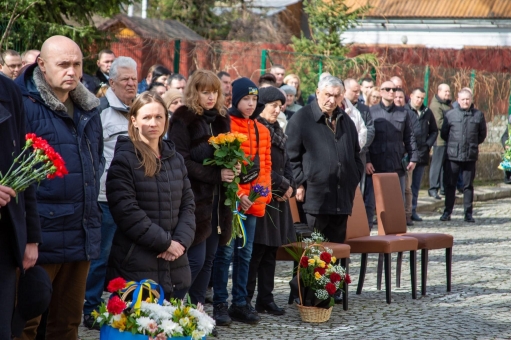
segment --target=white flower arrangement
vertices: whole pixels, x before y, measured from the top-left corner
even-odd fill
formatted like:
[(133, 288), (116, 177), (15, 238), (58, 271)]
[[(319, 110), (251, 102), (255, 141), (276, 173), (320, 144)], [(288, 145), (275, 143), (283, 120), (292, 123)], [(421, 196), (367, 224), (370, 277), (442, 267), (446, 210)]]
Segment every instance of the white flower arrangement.
[[(100, 312), (95, 311), (91, 314), (95, 317), (95, 322), (102, 326), (108, 326), (122, 332), (129, 332), (133, 334), (139, 334), (146, 335), (154, 339), (164, 339), (176, 337), (191, 337), (195, 340), (202, 339), (213, 331), (216, 322), (209, 316), (205, 312), (203, 306), (199, 304), (195, 306), (182, 300), (173, 300), (169, 301), (160, 299), (161, 304), (156, 303), (157, 299), (151, 297), (145, 301), (140, 301), (136, 308), (131, 306), (131, 302), (122, 300), (118, 294), (123, 290), (115, 290), (112, 295), (107, 304), (103, 303), (100, 307)], [(118, 280), (115, 284), (122, 286), (122, 281)]]

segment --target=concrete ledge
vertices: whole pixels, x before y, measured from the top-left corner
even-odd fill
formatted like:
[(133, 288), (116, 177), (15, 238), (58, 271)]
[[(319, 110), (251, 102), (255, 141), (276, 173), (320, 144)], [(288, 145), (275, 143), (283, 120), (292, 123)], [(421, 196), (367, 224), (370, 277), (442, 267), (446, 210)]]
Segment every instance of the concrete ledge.
[[(474, 194), (474, 202), (478, 202), (504, 198), (511, 197), (511, 185), (501, 184), (496, 186), (476, 187)], [(433, 212), (439, 209), (443, 209), (444, 205), (444, 199), (439, 200), (432, 198), (428, 196), (427, 190), (420, 190), (417, 208), (417, 212)], [(456, 204), (463, 204), (463, 195), (456, 194)]]

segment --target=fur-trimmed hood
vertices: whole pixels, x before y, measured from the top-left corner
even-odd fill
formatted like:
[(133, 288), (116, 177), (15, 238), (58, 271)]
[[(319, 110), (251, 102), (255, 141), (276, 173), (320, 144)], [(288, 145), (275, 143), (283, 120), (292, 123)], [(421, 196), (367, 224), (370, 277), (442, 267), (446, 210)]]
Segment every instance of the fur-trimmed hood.
[[(40, 99), (53, 111), (58, 111), (67, 112), (65, 105), (58, 99), (46, 80), (43, 73), (37, 64), (34, 64), (26, 70), (24, 74), (17, 79), (16, 82), (20, 87), (23, 92), (28, 92), (29, 96), (35, 90), (40, 95)], [(69, 93), (70, 97), (75, 105), (79, 107), (84, 111), (90, 111), (99, 106), (100, 102), (80, 81), (77, 87)]]

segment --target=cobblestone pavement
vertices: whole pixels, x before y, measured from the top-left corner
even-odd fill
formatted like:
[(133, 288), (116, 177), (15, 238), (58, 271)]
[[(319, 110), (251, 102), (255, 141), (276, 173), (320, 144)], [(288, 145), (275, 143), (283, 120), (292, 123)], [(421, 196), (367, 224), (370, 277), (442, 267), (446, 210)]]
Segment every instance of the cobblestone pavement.
[[(341, 305), (335, 305), (330, 321), (322, 324), (312, 324), (302, 323), (296, 307), (287, 303), (291, 264), (279, 263), (277, 267), (275, 298), (277, 304), (286, 308), (286, 315), (278, 317), (262, 314), (260, 323), (254, 326), (234, 323), (229, 327), (219, 327), (219, 339), (440, 339), (511, 339), (511, 242), (511, 197), (498, 200), (476, 203), (474, 211), (475, 224), (464, 223), (462, 207), (457, 205), (450, 222), (439, 222), (440, 212), (423, 213), (424, 222), (417, 222), (408, 231), (421, 232), (442, 232), (454, 235), (452, 278), (452, 293), (446, 293), (444, 250), (430, 251), (427, 296), (412, 300), (411, 295), (408, 256), (404, 255), (401, 288), (395, 288), (395, 258), (393, 260), (392, 304), (385, 303), (385, 290), (376, 291), (376, 269), (377, 255), (370, 255), (364, 288), (361, 295), (355, 294), (358, 277), (360, 255), (351, 256), (350, 272), (353, 282), (350, 286), (349, 311), (343, 311)], [(82, 340), (98, 339), (98, 332), (80, 328), (80, 336)], [(418, 291), (420, 292), (420, 263), (418, 263)]]

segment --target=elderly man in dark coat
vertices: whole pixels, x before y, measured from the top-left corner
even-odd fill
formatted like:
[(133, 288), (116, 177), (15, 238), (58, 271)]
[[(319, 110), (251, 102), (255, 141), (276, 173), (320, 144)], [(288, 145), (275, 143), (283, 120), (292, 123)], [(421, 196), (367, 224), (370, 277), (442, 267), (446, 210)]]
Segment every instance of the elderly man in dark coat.
[[(11, 321), (14, 309), (16, 293), (16, 269), (25, 270), (35, 265), (38, 255), (38, 244), (41, 240), (39, 216), (36, 207), (35, 186), (29, 187), (25, 192), (16, 193), (10, 188), (0, 185), (0, 284), (2, 288), (0, 292), (0, 339), (11, 339)], [(9, 78), (0, 76), (0, 146), (0, 173), (6, 174), (15, 157), (19, 155), (25, 144), (25, 114), (20, 91)]]
[(478, 160), (479, 144), (483, 143), (487, 135), (486, 124), (484, 114), (473, 107), (473, 100), (472, 93), (468, 90), (462, 89), (458, 94), (458, 100), (459, 107), (451, 110), (445, 114), (443, 124), (441, 130), (441, 137), (446, 141), (447, 147), (446, 159), (444, 163), (445, 209), (440, 221), (450, 221), (455, 201), (455, 193), (459, 172), (462, 171), (463, 183), (464, 209), (465, 213), (464, 220), (467, 222), (476, 222), (472, 216), (473, 210), (473, 182), (475, 177), (476, 165), (476, 161)]
[(287, 148), (297, 187), (296, 200), (305, 202), (303, 206), (309, 226), (322, 232), (329, 241), (341, 243), (345, 241), (347, 217), (351, 214), (355, 192), (362, 175), (364, 167), (359, 155), (360, 151), (357, 132), (354, 124), (350, 117), (337, 106), (337, 101), (344, 91), (344, 86), (338, 78), (331, 76), (326, 76), (320, 81), (316, 92), (317, 98), (310, 104), (297, 111), (288, 124), (286, 131), (289, 137), (287, 141)]

